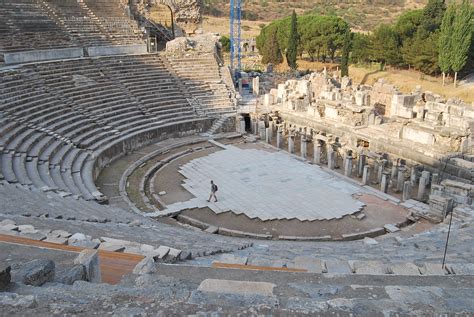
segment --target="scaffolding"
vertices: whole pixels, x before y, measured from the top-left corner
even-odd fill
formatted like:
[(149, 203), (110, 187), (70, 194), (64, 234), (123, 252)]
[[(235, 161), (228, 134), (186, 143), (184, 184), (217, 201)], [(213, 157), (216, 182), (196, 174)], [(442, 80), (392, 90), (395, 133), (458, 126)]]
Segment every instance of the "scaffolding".
[(230, 0), (230, 42), (231, 64), (231, 70), (234, 78), (237, 78), (240, 72), (241, 68), (241, 21), (242, 11), (241, 0)]

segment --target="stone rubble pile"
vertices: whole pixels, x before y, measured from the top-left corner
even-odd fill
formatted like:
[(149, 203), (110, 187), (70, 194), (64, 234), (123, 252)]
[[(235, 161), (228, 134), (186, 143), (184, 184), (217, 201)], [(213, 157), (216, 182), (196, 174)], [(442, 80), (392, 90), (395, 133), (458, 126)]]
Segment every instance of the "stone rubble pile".
[(13, 236), (17, 236), (40, 241), (63, 245), (68, 245), (80, 247), (87, 249), (93, 249), (142, 255), (146, 257), (150, 257), (159, 262), (174, 263), (174, 262), (187, 260), (191, 258), (191, 253), (163, 245), (156, 247), (149, 244), (145, 244), (124, 240), (107, 237), (94, 238), (91, 236), (80, 233), (76, 233), (72, 234), (63, 230), (52, 230), (36, 229), (31, 225), (16, 225), (14, 221), (7, 219), (0, 221), (0, 234), (4, 234)]
[[(378, 185), (383, 193), (401, 193), (402, 201), (408, 201), (413, 198), (422, 203), (427, 203), (427, 208), (419, 208), (420, 215), (435, 222), (442, 221), (455, 207), (472, 206), (474, 196), (471, 184), (474, 178), (474, 106), (454, 98), (447, 100), (438, 95), (422, 91), (418, 87), (412, 94), (402, 94), (396, 87), (381, 80), (373, 85), (354, 85), (349, 77), (340, 78), (325, 71), (304, 76), (298, 80), (288, 80), (262, 97), (263, 106), (260, 114), (251, 114), (251, 131), (269, 144), (276, 139), (277, 148), (287, 148), (290, 153), (299, 153), (304, 160), (311, 157), (314, 164), (325, 164), (330, 169), (341, 168), (345, 176), (361, 178), (363, 185)], [(241, 117), (241, 131), (245, 122)]]

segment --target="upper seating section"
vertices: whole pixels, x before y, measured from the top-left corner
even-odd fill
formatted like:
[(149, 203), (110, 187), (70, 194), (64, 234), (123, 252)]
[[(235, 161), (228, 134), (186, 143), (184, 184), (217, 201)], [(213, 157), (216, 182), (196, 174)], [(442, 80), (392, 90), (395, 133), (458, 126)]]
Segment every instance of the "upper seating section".
[(4, 52), (23, 51), (37, 49), (45, 49), (74, 46), (75, 44), (68, 33), (50, 17), (39, 2), (34, 0), (0, 0), (0, 53)]
[(233, 88), (229, 87), (225, 81), (222, 73), (224, 70), (219, 67), (213, 54), (199, 54), (201, 55), (180, 57), (168, 55), (167, 60), (171, 68), (176, 75), (183, 80), (186, 89), (192, 96), (198, 100), (204, 113), (212, 116), (235, 112), (235, 107), (231, 98), (231, 92)]
[(0, 0), (0, 53), (17, 52), (22, 51), (68, 47), (89, 46), (144, 44), (137, 22), (127, 16), (123, 7), (117, 2), (90, 1), (86, 2), (75, 0)]
[(106, 45), (114, 45), (143, 44), (137, 23), (126, 15), (124, 10), (118, 2), (87, 1), (67, 0), (46, 0), (45, 2), (52, 12), (51, 12), (65, 28), (85, 46)]
[(102, 18), (128, 18), (125, 9), (121, 5), (120, 1), (108, 0), (84, 0), (84, 2), (94, 13), (97, 17)]
[(119, 1), (113, 0), (84, 0), (84, 2), (97, 18), (106, 30), (109, 35), (118, 40), (133, 43), (137, 43), (137, 38), (141, 39), (141, 32), (135, 20), (130, 19), (125, 9)]
[(159, 55), (150, 54), (139, 56), (121, 56), (92, 59), (73, 60), (27, 65), (11, 70), (0, 71), (0, 159), (0, 177), (11, 183), (16, 183), (78, 196), (88, 200), (101, 200), (101, 194), (96, 188), (87, 170), (102, 151), (115, 142), (132, 137), (140, 133), (157, 129), (166, 125), (187, 122), (194, 122), (197, 118), (194, 110), (187, 102), (173, 77), (164, 65)]

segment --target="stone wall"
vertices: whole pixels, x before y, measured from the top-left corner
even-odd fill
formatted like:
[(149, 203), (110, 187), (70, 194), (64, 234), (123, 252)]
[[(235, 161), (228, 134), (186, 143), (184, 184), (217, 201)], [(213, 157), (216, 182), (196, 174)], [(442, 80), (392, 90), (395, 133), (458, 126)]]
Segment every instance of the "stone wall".
[(474, 130), (474, 105), (466, 103), (458, 99), (446, 99), (428, 92), (422, 93), (419, 88), (410, 94), (401, 94), (396, 87), (381, 80), (372, 86), (366, 85), (353, 85), (350, 78), (339, 78), (324, 72), (310, 74), (299, 80), (289, 80), (275, 88), (263, 97), (263, 108), (259, 112), (269, 109), (269, 115), (276, 114), (284, 122), (283, 130), (296, 129), (297, 133), (303, 133), (306, 138), (321, 140), (321, 136), (338, 151), (343, 154), (349, 151), (359, 154), (375, 153), (389, 161), (389, 166), (398, 166), (400, 161), (408, 167), (423, 166), (424, 170), (443, 178), (464, 182), (472, 182), (474, 146), (473, 140)]
[(201, 10), (202, 6), (202, 0), (120, 0), (128, 5), (129, 4), (132, 13), (137, 16), (141, 15), (147, 18), (150, 18), (150, 8), (157, 4), (163, 4), (169, 6), (169, 7), (173, 13), (176, 29), (178, 35), (185, 35), (194, 34), (199, 27), (202, 20)]
[(94, 160), (90, 170), (86, 171), (86, 178), (92, 185), (97, 178), (102, 170), (108, 165), (114, 161), (136, 150), (152, 143), (161, 141), (169, 138), (182, 137), (199, 133), (206, 131), (211, 127), (214, 119), (204, 118), (206, 119), (197, 120), (175, 124), (165, 125), (159, 129), (154, 128), (126, 138), (117, 141), (111, 144), (97, 155)]
[(191, 37), (179, 37), (173, 40), (166, 43), (166, 53), (174, 55), (174, 56), (187, 54), (192, 51), (198, 53), (209, 53), (218, 54), (218, 50), (220, 46), (219, 41), (219, 37), (212, 34), (208, 33), (206, 34), (198, 35)]

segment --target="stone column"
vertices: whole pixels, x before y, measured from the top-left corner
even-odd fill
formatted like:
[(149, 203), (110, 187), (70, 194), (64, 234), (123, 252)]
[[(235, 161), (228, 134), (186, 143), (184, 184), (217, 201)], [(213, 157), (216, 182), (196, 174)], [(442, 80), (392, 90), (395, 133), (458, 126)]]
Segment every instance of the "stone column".
[(240, 133), (244, 134), (245, 132), (246, 134), (246, 130), (245, 119), (241, 117), (240, 120)]
[(280, 129), (278, 129), (277, 134), (277, 148), (281, 148), (283, 144), (283, 139), (282, 130)]
[(290, 133), (288, 136), (288, 152), (292, 154), (294, 153), (294, 135)]
[(253, 78), (252, 83), (253, 94), (258, 97), (259, 95), (259, 78), (258, 76)]
[(377, 179), (376, 183), (378, 184), (379, 183), (382, 181), (383, 171), (384, 173), (385, 160), (381, 160), (383, 161), (379, 162), (378, 166), (377, 175)]
[(398, 166), (397, 168), (396, 164), (393, 164), (391, 170), (390, 181), (391, 179), (391, 187), (395, 189), (397, 188), (397, 184), (396, 179), (397, 181)]
[(315, 141), (317, 142), (314, 145), (314, 149), (313, 162), (316, 164), (321, 164), (321, 157), (322, 147), (319, 141)]
[(362, 181), (363, 185), (368, 185), (370, 181), (370, 167), (369, 165), (365, 165), (363, 168)]
[(382, 192), (387, 193), (389, 185), (390, 179), (390, 174), (387, 172), (383, 172), (382, 175), (381, 183), (381, 187), (380, 187)]
[(399, 167), (398, 168), (397, 179), (396, 192), (400, 192), (404, 189), (403, 188), (405, 180), (405, 167), (401, 166)]
[(327, 160), (328, 168), (333, 169), (334, 169), (335, 165), (334, 167), (335, 162), (332, 159), (333, 148), (332, 147), (329, 143), (326, 143), (326, 148)]
[(358, 177), (362, 177), (363, 175), (365, 165), (366, 161), (366, 155), (362, 153), (359, 155), (358, 162)]
[(410, 180), (412, 185), (414, 186), (417, 182), (417, 177), (418, 179), (416, 167), (412, 167), (411, 169)]
[(335, 169), (336, 159), (336, 152), (332, 150), (331, 149), (328, 153), (328, 168), (332, 170), (333, 169)]
[(252, 132), (254, 135), (258, 135), (258, 122), (255, 118), (253, 121), (252, 119)]
[(271, 136), (273, 136), (273, 134), (275, 130), (275, 121), (270, 121), (269, 125), (270, 131)]
[(303, 135), (301, 138), (301, 154), (302, 158), (306, 159), (307, 157), (307, 147), (308, 141)]
[(374, 184), (380, 184), (380, 183), (382, 180), (382, 176), (384, 168), (384, 164), (383, 160), (381, 161), (376, 161), (376, 163), (374, 167), (374, 169), (377, 174), (375, 179)]
[(412, 189), (411, 182), (409, 181), (405, 181), (403, 184), (403, 188), (402, 199), (403, 201), (407, 201), (407, 200), (411, 199), (411, 187)]
[(372, 183), (373, 184), (378, 184), (378, 173), (380, 162), (378, 160), (374, 160), (373, 170)]
[(239, 94), (242, 95), (243, 87), (242, 83), (242, 79), (240, 78), (238, 81), (238, 86)]
[(259, 135), (261, 140), (265, 140), (266, 136), (266, 130), (265, 123), (262, 121), (260, 121), (259, 124)]
[(259, 130), (260, 140), (262, 140), (262, 141), (266, 139), (267, 135), (266, 130), (267, 132), (267, 128), (265, 128), (265, 122), (260, 122), (260, 125), (258, 129)]
[(426, 171), (423, 171), (419, 181), (418, 193), (417, 198), (418, 200), (423, 201), (428, 184), (429, 186), (430, 172)]
[(265, 133), (266, 139), (265, 137), (266, 143), (268, 143), (270, 144), (271, 143), (272, 135), (271, 128), (266, 128)]
[(350, 177), (351, 177), (352, 173), (353, 161), (353, 157), (351, 155), (347, 155), (345, 161), (344, 172), (345, 176)]

